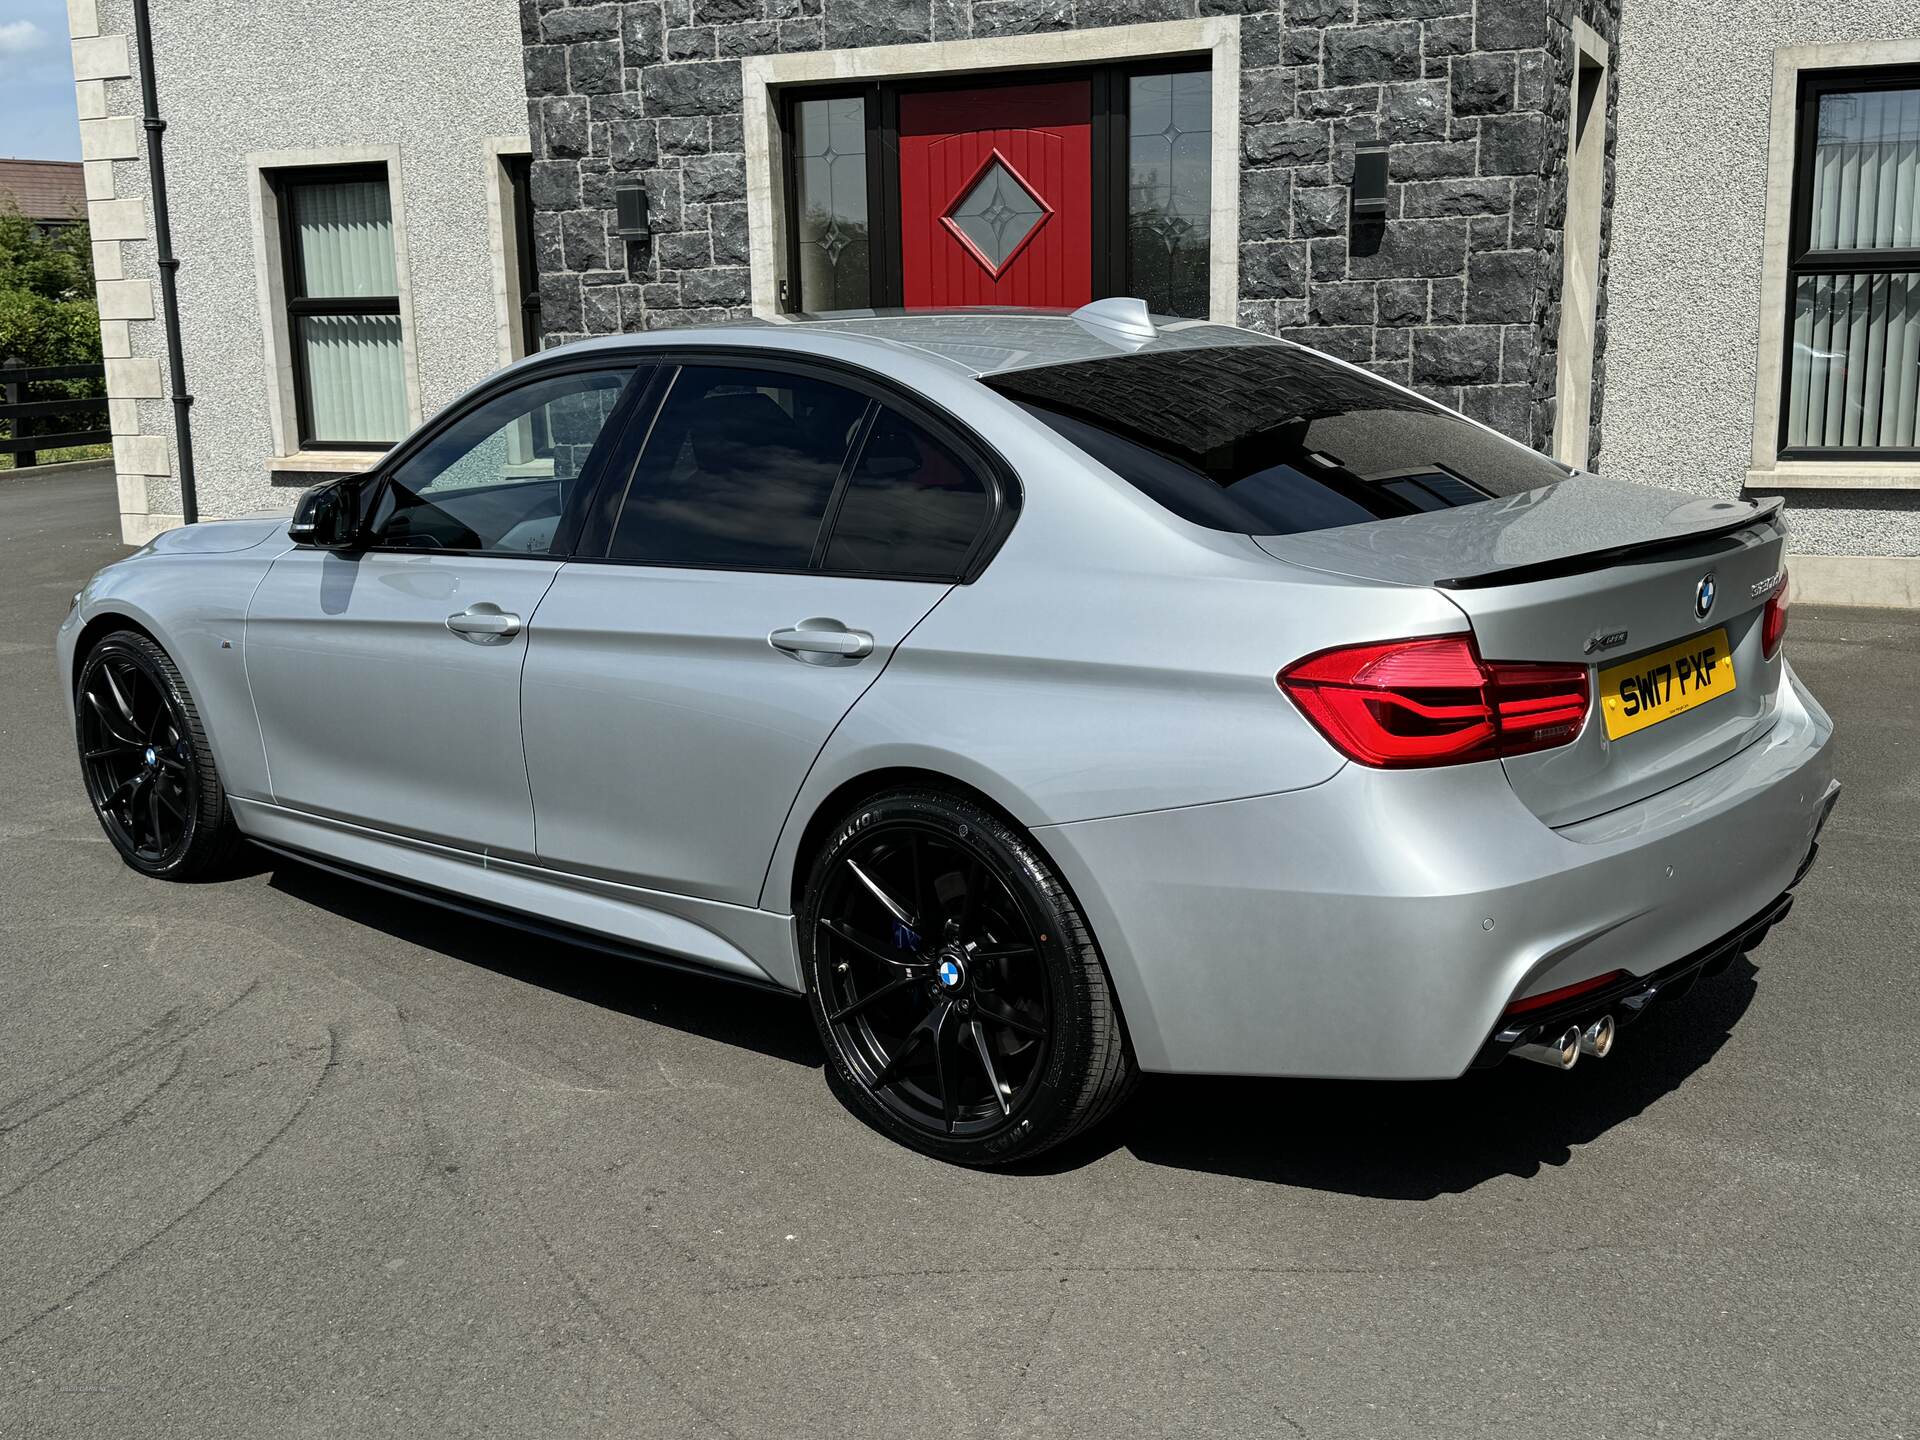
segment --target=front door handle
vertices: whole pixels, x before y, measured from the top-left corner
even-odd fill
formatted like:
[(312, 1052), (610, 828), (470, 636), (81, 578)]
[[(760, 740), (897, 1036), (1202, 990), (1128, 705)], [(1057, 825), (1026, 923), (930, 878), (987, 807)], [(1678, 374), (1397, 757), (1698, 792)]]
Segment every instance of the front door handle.
[(523, 622), (519, 615), (502, 611), (495, 605), (485, 602), (480, 602), (448, 617), (445, 622), (448, 629), (462, 638), (478, 644), (501, 644), (520, 632)]
[(773, 646), (806, 662), (815, 664), (857, 661), (872, 653), (874, 646), (872, 634), (850, 629), (837, 620), (824, 617), (814, 617), (802, 621), (796, 626), (772, 631), (768, 638)]

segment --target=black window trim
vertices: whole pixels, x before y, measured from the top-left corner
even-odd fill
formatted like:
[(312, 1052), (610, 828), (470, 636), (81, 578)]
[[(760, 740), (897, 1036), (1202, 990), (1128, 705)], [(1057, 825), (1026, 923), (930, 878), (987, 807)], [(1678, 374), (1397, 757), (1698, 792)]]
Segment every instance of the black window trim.
[[(275, 201), (280, 232), (282, 278), (296, 410), (296, 432), (300, 450), (386, 450), (399, 441), (333, 440), (313, 435), (310, 382), (299, 320), (316, 315), (401, 315), (400, 297), (307, 297), (298, 293), (304, 286), (303, 258), (293, 212), (292, 190), (304, 185), (377, 180), (387, 187), (391, 208), (393, 180), (388, 163), (377, 162), (278, 168), (266, 172)], [(397, 277), (400, 235), (393, 234)]]
[(419, 546), (368, 545), (356, 553), (481, 558), (543, 562), (572, 560), (591, 498), (598, 493), (600, 478), (623, 433), (629, 415), (655, 384), (659, 372), (643, 354), (626, 349), (592, 352), (515, 365), (500, 372), (391, 448), (365, 476), (358, 495), (358, 520), (363, 527), (370, 521), (395, 472), (434, 439), (493, 401), (524, 386), (571, 374), (627, 370), (627, 377), (581, 471), (547, 553)]
[[(924, 397), (863, 366), (828, 357), (742, 346), (668, 344), (633, 348), (658, 368), (644, 400), (636, 403), (624, 418), (625, 429), (615, 450), (619, 462), (601, 467), (595, 497), (587, 503), (584, 528), (573, 539), (572, 562), (660, 569), (722, 571), (755, 574), (802, 574), (947, 585), (973, 583), (985, 570), (1011, 530), (1022, 505), (1021, 483), (1010, 465), (968, 425)], [(850, 389), (903, 416), (953, 448), (979, 479), (988, 499), (988, 515), (956, 573), (949, 576), (827, 568), (825, 558), (841, 503), (877, 413), (872, 404), (845, 456), (808, 564), (794, 567), (660, 561), (609, 556), (619, 509), (673, 381), (682, 368), (695, 365), (754, 369), (793, 374)]]
[(1920, 246), (1886, 250), (1811, 250), (1813, 162), (1818, 132), (1818, 105), (1824, 95), (1838, 91), (1920, 89), (1920, 65), (1801, 70), (1797, 98), (1785, 292), (1778, 298), (1782, 308), (1782, 354), (1776, 451), (1780, 461), (1906, 461), (1920, 459), (1920, 447), (1789, 446), (1794, 335), (1793, 308), (1800, 278), (1823, 274), (1906, 273), (1920, 271)]
[(517, 302), (520, 325), (521, 358), (540, 353), (543, 336), (538, 264), (535, 251), (534, 212), (531, 197), (531, 153), (515, 152), (499, 156), (506, 184), (508, 204), (505, 222), (510, 228), (518, 287), (521, 293)]
[[(1092, 151), (1093, 193), (1091, 290), (1094, 300), (1127, 294), (1130, 259), (1128, 217), (1130, 80), (1136, 76), (1213, 71), (1211, 50), (1131, 58), (1104, 65), (978, 73), (968, 72), (907, 80), (788, 86), (778, 92), (777, 115), (781, 138), (786, 274), (777, 302), (783, 313), (806, 315), (800, 290), (800, 248), (797, 198), (796, 107), (800, 101), (863, 97), (866, 109), (870, 276), (869, 309), (899, 308), (903, 303), (898, 102), (902, 94), (969, 88), (983, 89), (1085, 79), (1092, 85)], [(1221, 240), (1209, 233), (1209, 252)]]

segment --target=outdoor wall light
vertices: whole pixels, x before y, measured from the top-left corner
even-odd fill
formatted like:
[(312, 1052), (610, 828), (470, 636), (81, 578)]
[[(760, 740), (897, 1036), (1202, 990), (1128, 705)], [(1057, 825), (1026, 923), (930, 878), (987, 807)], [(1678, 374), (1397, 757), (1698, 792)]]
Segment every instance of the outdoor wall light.
[(1387, 216), (1388, 164), (1389, 148), (1387, 142), (1369, 142), (1355, 145), (1354, 171), (1350, 189), (1352, 218), (1355, 223), (1383, 224)]
[(647, 191), (639, 182), (619, 184), (614, 189), (616, 214), (614, 232), (618, 238), (631, 242), (643, 242), (650, 237)]

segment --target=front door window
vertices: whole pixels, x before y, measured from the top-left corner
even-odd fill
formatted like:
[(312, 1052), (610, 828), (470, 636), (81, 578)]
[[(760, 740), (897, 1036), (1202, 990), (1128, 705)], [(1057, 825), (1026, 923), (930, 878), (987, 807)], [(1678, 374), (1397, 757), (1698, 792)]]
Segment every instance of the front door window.
[(396, 466), (380, 488), (368, 529), (369, 547), (547, 555), (580, 475), (632, 371), (628, 366), (544, 376), (498, 396), (451, 422)]

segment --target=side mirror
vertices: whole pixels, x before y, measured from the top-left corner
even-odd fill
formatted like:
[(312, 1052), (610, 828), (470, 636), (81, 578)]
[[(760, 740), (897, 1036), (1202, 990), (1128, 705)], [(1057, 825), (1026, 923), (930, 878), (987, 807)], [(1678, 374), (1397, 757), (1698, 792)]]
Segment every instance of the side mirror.
[(334, 551), (355, 549), (359, 533), (358, 479), (344, 479), (309, 488), (299, 497), (287, 534), (297, 544)]

